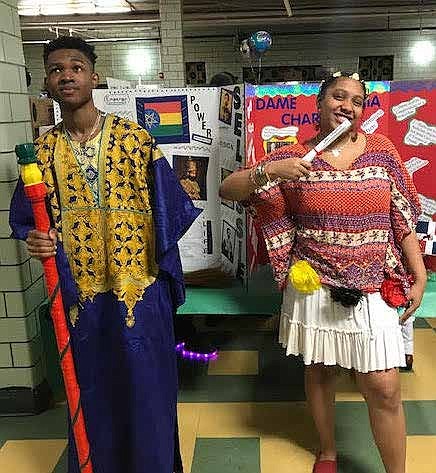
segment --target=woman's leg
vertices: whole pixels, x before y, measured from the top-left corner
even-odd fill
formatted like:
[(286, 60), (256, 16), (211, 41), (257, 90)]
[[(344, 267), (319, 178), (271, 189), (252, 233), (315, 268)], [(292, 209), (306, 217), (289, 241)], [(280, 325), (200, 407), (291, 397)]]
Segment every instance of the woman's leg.
[(321, 364), (313, 364), (305, 367), (305, 388), (307, 401), (319, 435), (320, 443), (320, 449), (319, 460), (336, 460), (336, 454), (334, 415), (335, 385), (335, 368), (325, 366)]
[(406, 433), (404, 412), (401, 400), (401, 395), (399, 374), (397, 369), (390, 369), (385, 371), (379, 371), (367, 373), (356, 373), (356, 378), (359, 388), (367, 403), (370, 421), (375, 441), (379, 450), (387, 473), (405, 473), (406, 445)]

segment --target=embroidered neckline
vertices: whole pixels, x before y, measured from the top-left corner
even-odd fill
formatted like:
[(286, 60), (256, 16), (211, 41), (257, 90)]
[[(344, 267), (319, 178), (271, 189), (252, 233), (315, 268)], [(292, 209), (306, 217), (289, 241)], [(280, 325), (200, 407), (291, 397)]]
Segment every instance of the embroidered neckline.
[(142, 300), (146, 288), (155, 281), (159, 271), (155, 255), (155, 234), (148, 183), (151, 178), (149, 163), (156, 155), (147, 132), (124, 120), (116, 122), (112, 115), (107, 115), (100, 140), (100, 156), (98, 167), (98, 178), (99, 202), (95, 199), (70, 145), (59, 127), (48, 133), (38, 146), (38, 159), (46, 184), (54, 223), (61, 236), (81, 303), (87, 300), (92, 301), (97, 294), (112, 291), (118, 301), (123, 302), (126, 308), (125, 322), (129, 328), (135, 325), (134, 309), (138, 301)]

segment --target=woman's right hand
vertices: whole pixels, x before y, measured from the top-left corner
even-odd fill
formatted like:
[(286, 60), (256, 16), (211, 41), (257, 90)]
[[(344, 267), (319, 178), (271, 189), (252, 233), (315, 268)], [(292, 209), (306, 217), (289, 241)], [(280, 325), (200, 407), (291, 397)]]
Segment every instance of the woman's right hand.
[(309, 175), (311, 167), (311, 163), (304, 160), (300, 158), (290, 158), (277, 161), (271, 161), (265, 165), (265, 170), (272, 180), (278, 179), (295, 181), (302, 177)]
[(33, 230), (29, 231), (28, 236), (26, 240), (27, 246), (28, 251), (31, 256), (41, 260), (51, 257), (56, 255), (57, 231), (55, 229), (51, 229), (48, 234), (37, 230)]

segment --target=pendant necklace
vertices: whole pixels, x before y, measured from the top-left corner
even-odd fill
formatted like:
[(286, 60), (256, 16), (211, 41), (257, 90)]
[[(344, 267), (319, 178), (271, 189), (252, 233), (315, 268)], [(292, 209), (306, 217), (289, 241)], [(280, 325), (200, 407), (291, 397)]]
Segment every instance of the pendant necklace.
[(346, 141), (342, 146), (333, 148), (330, 150), (329, 150), (331, 153), (335, 158), (339, 157), (339, 156), (343, 150), (348, 144), (350, 140), (350, 134), (348, 138)]
[[(82, 148), (86, 148), (86, 144), (89, 139), (95, 132), (100, 122), (101, 114), (99, 110), (97, 110), (97, 114), (96, 119), (90, 131), (86, 136), (86, 137), (79, 141), (80, 145)], [(64, 128), (69, 137), (71, 141), (75, 141), (70, 131), (64, 126)]]

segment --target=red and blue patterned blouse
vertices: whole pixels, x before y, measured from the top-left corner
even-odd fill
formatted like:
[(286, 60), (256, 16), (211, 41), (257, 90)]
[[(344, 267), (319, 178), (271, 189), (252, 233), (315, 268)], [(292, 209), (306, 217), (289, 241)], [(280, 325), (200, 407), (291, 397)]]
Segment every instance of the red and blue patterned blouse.
[[(250, 197), (250, 203), (256, 215), (257, 224), (263, 234), (275, 278), (281, 288), (286, 285), (289, 265), (299, 259), (309, 262), (319, 275), (323, 284), (336, 287), (346, 287), (369, 292), (378, 291), (385, 277), (401, 280), (407, 286), (407, 274), (402, 259), (401, 240), (414, 229), (420, 212), (420, 204), (415, 187), (396, 149), (390, 140), (381, 134), (366, 135), (366, 148), (347, 170), (338, 170), (318, 156), (313, 160), (310, 175), (297, 181), (280, 181), (259, 189)], [(303, 157), (309, 151), (304, 145), (297, 144), (278, 149), (266, 156), (265, 160), (278, 160)]]

